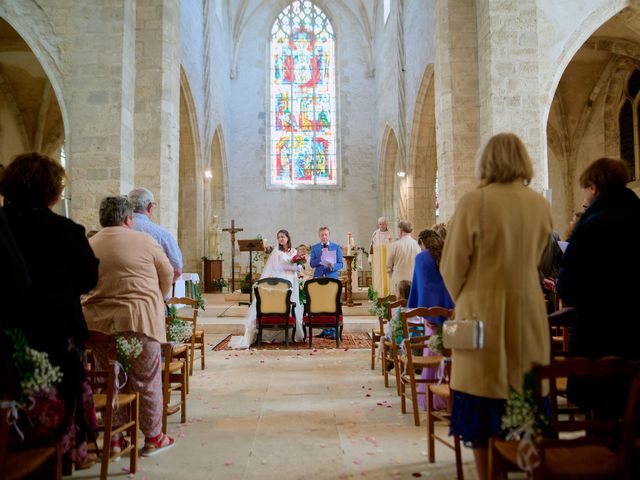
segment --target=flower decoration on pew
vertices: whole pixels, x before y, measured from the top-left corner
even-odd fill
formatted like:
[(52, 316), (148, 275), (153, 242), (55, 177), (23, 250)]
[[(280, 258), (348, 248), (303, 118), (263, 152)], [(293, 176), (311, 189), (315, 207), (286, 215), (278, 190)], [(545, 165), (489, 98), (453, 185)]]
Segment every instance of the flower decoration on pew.
[(143, 347), (142, 342), (136, 338), (130, 338), (128, 339), (120, 335), (115, 335), (116, 347), (118, 360), (125, 372), (128, 372), (131, 367), (131, 362), (137, 358), (142, 353)]
[(167, 338), (170, 342), (179, 343), (187, 341), (191, 338), (193, 331), (192, 324), (177, 317), (177, 308), (173, 305), (169, 305), (168, 309), (171, 320), (167, 324)]

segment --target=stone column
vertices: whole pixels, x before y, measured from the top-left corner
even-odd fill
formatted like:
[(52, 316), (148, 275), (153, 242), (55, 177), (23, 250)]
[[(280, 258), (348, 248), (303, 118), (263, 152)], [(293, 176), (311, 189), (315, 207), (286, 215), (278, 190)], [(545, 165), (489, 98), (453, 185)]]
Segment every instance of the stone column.
[(153, 191), (157, 205), (155, 221), (167, 228), (177, 237), (179, 202), (179, 129), (180, 107), (180, 77), (179, 0), (137, 0), (136, 36), (135, 55), (136, 59), (135, 114), (135, 186), (145, 187)]
[(503, 0), (477, 0), (478, 49), (480, 106), (480, 142), (485, 142), (494, 134), (507, 131), (518, 134), (526, 145), (533, 162), (535, 175), (531, 187), (541, 192), (548, 184), (548, 174), (546, 154), (546, 125), (543, 120), (538, 70), (538, 29), (536, 0), (507, 1)]
[(440, 208), (440, 218), (444, 221), (448, 220), (454, 212), (457, 200), (476, 185), (474, 174), (475, 157), (479, 144), (478, 50), (475, 4), (475, 0), (437, 0), (435, 15), (436, 21), (435, 102), (436, 120), (436, 135)]
[(69, 115), (69, 129), (66, 140), (69, 174), (71, 178), (70, 200), (70, 217), (89, 228), (98, 225), (98, 207), (102, 197), (126, 192), (132, 187), (133, 173), (133, 108), (135, 65), (134, 49), (135, 33), (135, 2), (131, 0), (113, 0), (100, 7), (67, 5), (51, 1), (45, 6), (52, 16), (54, 22), (65, 38), (63, 62), (65, 81), (64, 89)]

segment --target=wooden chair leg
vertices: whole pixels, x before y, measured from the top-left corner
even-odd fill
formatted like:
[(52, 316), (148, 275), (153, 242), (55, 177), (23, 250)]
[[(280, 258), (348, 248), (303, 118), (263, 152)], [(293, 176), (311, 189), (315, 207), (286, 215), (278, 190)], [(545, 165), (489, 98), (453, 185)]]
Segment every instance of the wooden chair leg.
[(410, 374), (411, 378), (410, 387), (412, 404), (413, 408), (414, 420), (416, 426), (420, 426), (420, 413), (418, 405), (417, 396), (417, 388), (414, 376), (415, 375), (412, 371)]
[(285, 346), (288, 350), (289, 344), (289, 338), (288, 325), (285, 325)]
[[(389, 388), (388, 371), (388, 356), (387, 354), (388, 350), (386, 346), (384, 346), (383, 364), (383, 370), (384, 382), (385, 388)], [(398, 391), (398, 385), (396, 388), (397, 388)]]
[(457, 480), (464, 480), (463, 467), (461, 455), (461, 449), (460, 438), (458, 435), (454, 435), (453, 439), (454, 441), (454, 446), (456, 462), (456, 466)]
[(204, 370), (205, 368), (205, 342), (204, 335), (203, 333), (201, 344), (200, 351), (201, 349), (201, 369)]
[(189, 367), (189, 376), (193, 375), (193, 368), (195, 356), (195, 348), (192, 346), (189, 347), (190, 352)]
[(313, 336), (312, 332), (312, 328), (313, 327), (309, 326), (309, 348), (312, 348), (312, 340)]
[(428, 457), (429, 463), (435, 463), (435, 437), (434, 439), (435, 431), (435, 422), (432, 413), (434, 410), (434, 406), (433, 395), (429, 388), (427, 384), (427, 432), (428, 434), (427, 439), (427, 443)]
[(398, 349), (397, 345), (394, 345), (392, 351), (394, 370), (396, 381), (396, 386), (397, 394), (401, 396), (400, 389), (400, 384), (402, 383), (401, 378), (400, 361), (398, 353)]
[(108, 477), (108, 470), (111, 457), (111, 445), (113, 413), (113, 407), (107, 403), (107, 406), (104, 415), (104, 428), (103, 443), (100, 476), (100, 480), (106, 480)]
[(339, 324), (336, 322), (335, 330), (336, 340), (336, 348), (339, 348), (340, 345), (341, 333)]
[(372, 329), (372, 333), (371, 338), (372, 336), (371, 356), (371, 370), (375, 370), (375, 364), (376, 358), (375, 359), (376, 346), (376, 340), (375, 329)]
[(136, 473), (137, 469), (138, 446), (139, 416), (139, 396), (136, 392), (136, 399), (132, 403), (130, 407), (131, 414), (131, 418), (135, 423), (129, 430), (131, 440), (133, 447), (132, 451), (130, 453), (130, 473)]
[(401, 395), (400, 393), (401, 403), (401, 411), (403, 414), (408, 412), (406, 410), (406, 405), (405, 386), (404, 381), (400, 381), (400, 389)]
[[(181, 395), (181, 423), (187, 423), (187, 413), (186, 408), (187, 404), (186, 391), (186, 383), (184, 383), (180, 391)], [(185, 362), (183, 366), (183, 373), (182, 371), (183, 382), (188, 381), (188, 368)]]

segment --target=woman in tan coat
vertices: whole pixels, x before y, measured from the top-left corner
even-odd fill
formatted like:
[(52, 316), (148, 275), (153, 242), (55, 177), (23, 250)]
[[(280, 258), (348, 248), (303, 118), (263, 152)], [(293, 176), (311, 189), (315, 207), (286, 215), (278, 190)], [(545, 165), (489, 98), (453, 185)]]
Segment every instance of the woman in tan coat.
[(479, 479), (487, 478), (487, 448), (489, 438), (501, 436), (500, 423), (510, 386), (521, 392), (524, 374), (535, 364), (549, 364), (550, 342), (544, 299), (539, 280), (538, 271), (552, 228), (549, 206), (543, 197), (527, 186), (533, 175), (532, 165), (524, 144), (515, 134), (503, 133), (491, 138), (478, 159), (477, 174), (481, 182), (478, 188), (461, 197), (452, 219), (440, 266), (445, 283), (456, 305), (456, 318), (484, 320), (484, 347), (480, 350), (453, 350), (451, 387), (453, 391), (451, 432), (461, 436), (466, 445), (473, 448)]
[[(106, 197), (100, 204), (100, 223), (103, 228), (88, 241), (100, 261), (98, 285), (83, 298), (83, 309), (89, 329), (107, 334), (117, 333), (128, 340), (137, 339), (142, 345), (142, 351), (138, 357), (130, 360), (128, 379), (133, 389), (140, 393), (140, 428), (145, 436), (145, 446), (141, 453), (145, 456), (151, 456), (173, 445), (174, 440), (161, 432), (162, 412), (161, 343), (166, 341), (165, 311), (164, 296), (170, 289), (173, 277), (173, 268), (161, 247), (149, 234), (133, 230), (133, 211), (127, 197)], [(99, 369), (106, 361), (106, 351), (95, 351)], [(111, 443), (114, 452), (121, 448), (121, 438)]]

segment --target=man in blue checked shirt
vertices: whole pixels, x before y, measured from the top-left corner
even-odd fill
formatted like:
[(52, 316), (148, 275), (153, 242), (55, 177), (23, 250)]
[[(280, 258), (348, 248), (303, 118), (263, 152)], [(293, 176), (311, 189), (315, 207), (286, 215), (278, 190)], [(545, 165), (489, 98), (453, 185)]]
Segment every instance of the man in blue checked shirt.
[(145, 232), (152, 236), (160, 245), (169, 259), (174, 271), (174, 283), (182, 274), (183, 263), (181, 251), (176, 241), (170, 232), (152, 221), (153, 211), (156, 205), (152, 192), (145, 188), (136, 188), (129, 193), (128, 197), (133, 207), (134, 213), (133, 229), (138, 231)]

